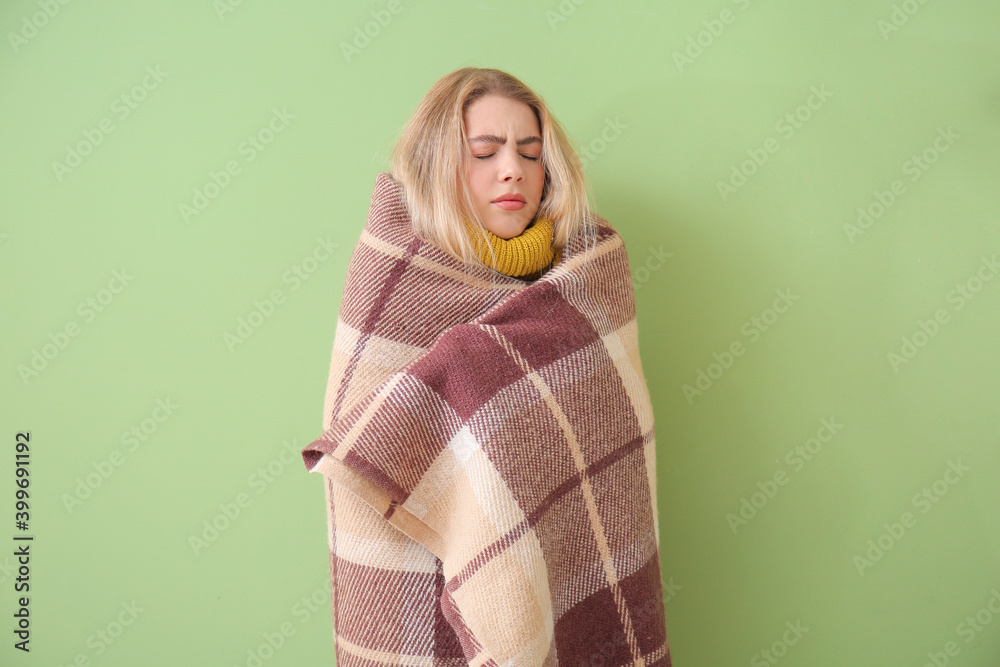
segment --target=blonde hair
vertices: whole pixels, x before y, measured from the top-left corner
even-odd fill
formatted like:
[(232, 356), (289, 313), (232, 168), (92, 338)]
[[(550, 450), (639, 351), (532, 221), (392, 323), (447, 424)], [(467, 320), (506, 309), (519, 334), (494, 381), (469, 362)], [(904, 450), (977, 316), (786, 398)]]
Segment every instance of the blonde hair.
[(588, 215), (588, 184), (582, 166), (561, 125), (548, 109), (543, 100), (514, 76), (497, 69), (465, 67), (448, 74), (437, 81), (426, 94), (405, 126), (392, 151), (391, 176), (401, 185), (415, 235), (427, 240), (463, 263), (484, 265), (475, 252), (462, 218), (472, 220), (486, 236), (483, 222), (474, 205), (465, 175), (470, 160), (464, 114), (473, 101), (487, 95), (496, 95), (527, 104), (536, 113), (542, 136), (543, 191), (536, 217), (553, 220), (553, 248), (559, 250), (576, 234), (592, 237), (594, 223)]

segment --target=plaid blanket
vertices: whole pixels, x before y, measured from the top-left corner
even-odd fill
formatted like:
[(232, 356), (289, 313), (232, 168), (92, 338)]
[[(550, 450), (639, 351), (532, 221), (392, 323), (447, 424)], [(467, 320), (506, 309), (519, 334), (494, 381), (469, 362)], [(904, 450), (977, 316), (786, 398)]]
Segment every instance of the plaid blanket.
[(591, 665), (670, 665), (660, 566), (653, 415), (638, 352), (633, 290), (623, 240), (605, 220), (593, 213), (596, 231), (589, 257), (579, 236), (565, 247), (562, 260), (534, 283), (459, 263), (433, 245), (413, 236), (400, 186), (386, 173), (377, 175), (368, 219), (350, 260), (335, 335), (322, 434), (302, 450), (307, 470), (325, 475), (336, 661), (340, 667), (384, 665)]

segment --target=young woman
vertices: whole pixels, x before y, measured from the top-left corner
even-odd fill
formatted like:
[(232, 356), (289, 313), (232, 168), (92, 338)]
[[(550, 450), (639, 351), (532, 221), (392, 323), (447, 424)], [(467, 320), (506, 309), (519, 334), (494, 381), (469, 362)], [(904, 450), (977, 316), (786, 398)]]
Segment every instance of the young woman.
[(334, 633), (338, 665), (670, 665), (660, 570), (653, 415), (638, 353), (633, 289), (624, 244), (614, 228), (588, 208), (583, 170), (564, 133), (541, 99), (510, 74), (492, 69), (463, 68), (440, 79), (423, 99), (394, 148), (392, 173), (377, 176), (368, 219), (351, 257), (339, 312), (324, 409), (324, 433), (302, 450), (307, 469), (325, 475)]

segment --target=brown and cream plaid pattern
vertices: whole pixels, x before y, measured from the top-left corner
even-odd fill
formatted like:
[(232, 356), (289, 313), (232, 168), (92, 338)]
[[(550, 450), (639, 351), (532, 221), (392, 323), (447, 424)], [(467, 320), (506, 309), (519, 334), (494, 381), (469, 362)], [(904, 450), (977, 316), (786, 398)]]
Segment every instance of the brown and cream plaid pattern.
[(392, 665), (670, 666), (660, 566), (653, 415), (639, 356), (633, 290), (625, 248), (619, 234), (596, 213), (596, 247), (585, 253), (582, 238), (571, 240), (560, 262), (537, 281), (529, 282), (458, 262), (433, 245), (414, 236), (399, 185), (386, 172), (377, 175), (368, 219), (349, 263), (334, 342), (322, 435), (302, 450), (307, 470), (325, 475), (336, 659), (340, 667)]

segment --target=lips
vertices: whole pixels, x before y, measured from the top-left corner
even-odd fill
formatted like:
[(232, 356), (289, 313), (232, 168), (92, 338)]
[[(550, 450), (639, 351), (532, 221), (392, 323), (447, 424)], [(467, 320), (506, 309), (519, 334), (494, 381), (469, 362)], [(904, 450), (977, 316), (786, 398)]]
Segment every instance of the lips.
[(494, 199), (492, 203), (497, 203), (503, 201), (518, 201), (522, 203), (526, 203), (525, 197), (519, 194), (513, 193), (508, 193)]
[(518, 210), (525, 206), (526, 200), (522, 195), (514, 193), (507, 193), (490, 202), (505, 210)]

